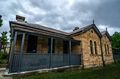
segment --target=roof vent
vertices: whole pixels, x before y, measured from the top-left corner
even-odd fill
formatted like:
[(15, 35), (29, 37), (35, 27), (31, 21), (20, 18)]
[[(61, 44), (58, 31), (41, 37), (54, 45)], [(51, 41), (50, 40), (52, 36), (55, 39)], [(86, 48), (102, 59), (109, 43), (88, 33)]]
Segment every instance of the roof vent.
[(16, 15), (16, 20), (19, 22), (25, 22), (25, 17), (18, 15)]
[(75, 27), (73, 31), (80, 29), (78, 28), (80, 27)]

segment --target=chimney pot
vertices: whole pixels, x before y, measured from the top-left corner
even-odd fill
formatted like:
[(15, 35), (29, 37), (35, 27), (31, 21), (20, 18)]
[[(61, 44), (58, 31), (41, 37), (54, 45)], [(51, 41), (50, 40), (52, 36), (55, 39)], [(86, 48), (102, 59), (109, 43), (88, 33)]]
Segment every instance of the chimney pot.
[(16, 15), (16, 20), (19, 22), (25, 22), (25, 17), (18, 15)]

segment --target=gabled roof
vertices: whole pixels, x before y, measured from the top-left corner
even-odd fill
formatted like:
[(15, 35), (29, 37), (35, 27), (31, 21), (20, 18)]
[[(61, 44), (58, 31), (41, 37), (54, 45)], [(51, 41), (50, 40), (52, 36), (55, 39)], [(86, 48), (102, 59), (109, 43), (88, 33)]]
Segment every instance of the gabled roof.
[(82, 28), (76, 30), (70, 33), (70, 35), (75, 35), (79, 34), (84, 33), (92, 28), (93, 28), (98, 35), (99, 37), (103, 37), (102, 36), (99, 30), (96, 26), (95, 24), (91, 24), (91, 25), (86, 26)]
[(101, 32), (102, 36), (105, 35), (106, 35), (111, 42), (112, 39), (109, 33), (107, 32), (109, 31), (103, 31)]
[(11, 27), (11, 23), (14, 24), (21, 25), (27, 27), (39, 29), (46, 31), (48, 31), (54, 33), (63, 34), (61, 35), (69, 36), (79, 34), (81, 34), (91, 29), (92, 27), (101, 39), (102, 36), (100, 32), (96, 26), (95, 24), (92, 24), (81, 28), (74, 31), (70, 33), (65, 32), (51, 28), (41, 25), (29, 23), (21, 22), (14, 21), (10, 21), (10, 25)]

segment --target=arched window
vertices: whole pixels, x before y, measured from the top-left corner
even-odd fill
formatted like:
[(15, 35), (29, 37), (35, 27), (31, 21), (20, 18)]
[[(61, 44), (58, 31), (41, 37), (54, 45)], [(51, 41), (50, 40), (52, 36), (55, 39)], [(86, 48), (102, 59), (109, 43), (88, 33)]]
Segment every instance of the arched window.
[(91, 54), (93, 54), (93, 45), (91, 39), (90, 41), (90, 46)]
[(104, 45), (105, 49), (105, 53), (107, 56), (107, 51), (106, 44)]
[(96, 41), (94, 41), (94, 44), (95, 54), (97, 54), (97, 50)]
[(108, 51), (107, 51), (109, 55), (109, 44), (108, 46), (107, 44), (107, 49)]

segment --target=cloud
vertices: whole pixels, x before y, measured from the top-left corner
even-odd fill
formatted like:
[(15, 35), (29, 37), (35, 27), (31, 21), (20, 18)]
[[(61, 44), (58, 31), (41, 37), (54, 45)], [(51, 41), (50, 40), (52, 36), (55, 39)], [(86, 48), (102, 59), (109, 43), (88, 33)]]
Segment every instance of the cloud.
[[(110, 25), (98, 25), (98, 27), (100, 30), (101, 31), (105, 31), (107, 28), (108, 33), (109, 31), (111, 35), (112, 34), (115, 32), (120, 32), (120, 28), (118, 27), (113, 27), (115, 28), (108, 26)], [(113, 30), (114, 30), (114, 31), (113, 32)]]
[(120, 21), (120, 14), (119, 16), (120, 10), (120, 4), (119, 6), (120, 2), (119, 0), (107, 0), (106, 2), (102, 3), (102, 5), (98, 7), (99, 8), (95, 11), (95, 15), (94, 16), (96, 20), (97, 18), (97, 23), (100, 24), (101, 23), (105, 25), (109, 25), (111, 27), (115, 27), (120, 28), (120, 24), (119, 19)]
[(25, 16), (27, 21), (33, 23), (35, 23), (48, 26), (48, 27), (55, 28), (59, 30), (61, 30), (69, 32), (73, 30), (75, 26), (83, 27), (84, 26), (91, 24), (93, 19), (94, 19), (96, 24), (102, 32), (102, 30), (105, 30), (106, 26), (109, 30), (111, 35), (116, 31), (119, 31), (120, 29), (120, 24), (119, 19), (120, 21), (120, 14), (119, 16), (120, 10), (120, 4), (119, 6), (120, 1), (118, 0), (103, 0), (105, 1), (97, 0), (36, 0), (38, 1), (34, 0), (0, 0), (0, 7), (3, 7), (1, 8), (0, 9), (0, 13), (3, 17), (4, 21), (4, 24), (2, 28), (0, 28), (0, 30), (9, 30), (9, 21), (11, 20), (15, 20), (15, 16), (16, 14), (20, 15)]

